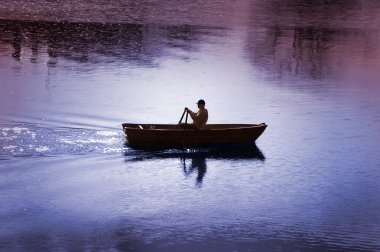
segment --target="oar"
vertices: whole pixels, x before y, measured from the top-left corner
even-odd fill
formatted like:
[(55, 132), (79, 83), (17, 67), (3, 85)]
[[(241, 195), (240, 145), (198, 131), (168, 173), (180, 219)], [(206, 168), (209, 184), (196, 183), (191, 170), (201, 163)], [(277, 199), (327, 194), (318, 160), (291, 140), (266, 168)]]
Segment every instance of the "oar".
[(185, 125), (187, 125), (188, 116), (189, 112), (186, 113), (185, 121)]
[(186, 111), (185, 109), (178, 124), (181, 124), (183, 118), (186, 112)]
[[(187, 125), (188, 115), (189, 114), (185, 109), (185, 112), (187, 112), (186, 115), (185, 120), (185, 124), (183, 132), (182, 146), (184, 149), (185, 143), (185, 137)], [(182, 118), (181, 119), (182, 121)]]

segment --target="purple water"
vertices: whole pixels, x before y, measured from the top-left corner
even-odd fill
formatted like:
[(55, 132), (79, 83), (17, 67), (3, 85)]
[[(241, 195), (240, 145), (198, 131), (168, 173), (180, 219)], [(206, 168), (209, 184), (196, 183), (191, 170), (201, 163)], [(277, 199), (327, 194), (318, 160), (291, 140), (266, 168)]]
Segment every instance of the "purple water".
[[(380, 172), (380, 34), (380, 4), (375, 1), (164, 1), (65, 1), (20, 0), (1, 3), (0, 11), (0, 251), (7, 251), (180, 251), (380, 251)], [(195, 102), (201, 98), (205, 99), (210, 123), (268, 123), (268, 128), (251, 149), (221, 151), (199, 150), (172, 150), (160, 151), (134, 150), (125, 145), (121, 123), (177, 123), (185, 106), (196, 109)]]

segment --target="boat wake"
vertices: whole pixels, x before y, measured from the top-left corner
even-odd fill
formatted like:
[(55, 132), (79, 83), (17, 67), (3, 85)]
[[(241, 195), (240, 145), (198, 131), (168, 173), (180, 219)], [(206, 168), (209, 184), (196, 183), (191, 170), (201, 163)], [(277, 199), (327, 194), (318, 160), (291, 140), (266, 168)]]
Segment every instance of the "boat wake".
[(134, 149), (129, 147), (125, 142), (123, 133), (119, 130), (107, 129), (101, 130), (65, 127), (42, 127), (35, 124), (24, 124), (4, 125), (0, 126), (0, 159), (8, 159), (14, 157), (42, 157), (68, 155), (107, 154), (119, 154), (123, 156), (126, 161), (135, 161), (158, 158), (190, 158), (255, 159), (264, 161), (265, 157), (261, 150), (254, 143), (247, 145), (221, 145), (205, 148), (183, 149)]
[(30, 157), (47, 156), (74, 155), (110, 153), (120, 153), (124, 150), (122, 132), (111, 130), (97, 130), (77, 128), (69, 128), (65, 127), (59, 128), (53, 128), (39, 127), (33, 124), (21, 124), (17, 125), (12, 125), (0, 126), (0, 157), (4, 159), (11, 157)]

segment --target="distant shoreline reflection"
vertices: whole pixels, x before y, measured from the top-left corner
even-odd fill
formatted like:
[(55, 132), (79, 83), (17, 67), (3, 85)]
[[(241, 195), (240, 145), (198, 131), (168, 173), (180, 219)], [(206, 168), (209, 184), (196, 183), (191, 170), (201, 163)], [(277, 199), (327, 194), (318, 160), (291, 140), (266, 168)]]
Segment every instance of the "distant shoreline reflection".
[[(207, 172), (207, 160), (211, 159), (246, 160), (252, 159), (253, 160), (265, 161), (265, 157), (261, 150), (254, 144), (247, 145), (238, 145), (217, 147), (196, 149), (176, 149), (160, 150), (138, 149), (129, 149), (124, 152), (124, 162), (135, 162), (156, 159), (179, 159), (183, 173), (187, 177), (197, 171), (196, 184), (198, 187), (202, 187), (203, 180)], [(128, 147), (127, 143), (124, 147)]]
[(17, 61), (28, 60), (32, 63), (46, 63), (48, 67), (55, 67), (61, 58), (74, 62), (92, 64), (116, 62), (129, 62), (141, 66), (154, 66), (155, 59), (166, 56), (168, 52), (164, 50), (171, 48), (186, 51), (195, 51), (206, 36), (218, 36), (218, 29), (211, 27), (204, 27), (193, 25), (161, 25), (130, 23), (97, 23), (75, 22), (24, 21), (16, 20), (0, 20), (0, 53), (7, 58), (12, 58)]

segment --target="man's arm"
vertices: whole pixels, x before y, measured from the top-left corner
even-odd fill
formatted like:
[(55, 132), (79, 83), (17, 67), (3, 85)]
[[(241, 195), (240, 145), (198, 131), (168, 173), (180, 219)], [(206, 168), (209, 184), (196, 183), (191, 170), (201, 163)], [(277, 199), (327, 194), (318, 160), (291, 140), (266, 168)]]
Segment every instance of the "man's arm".
[(195, 113), (191, 111), (189, 111), (190, 116), (193, 120), (197, 120), (198, 119), (198, 115)]

